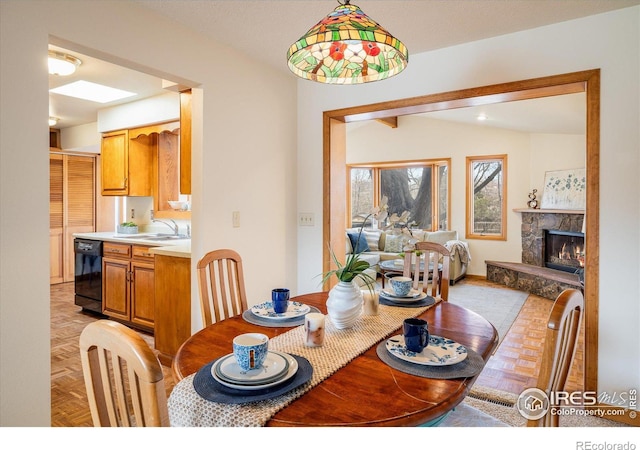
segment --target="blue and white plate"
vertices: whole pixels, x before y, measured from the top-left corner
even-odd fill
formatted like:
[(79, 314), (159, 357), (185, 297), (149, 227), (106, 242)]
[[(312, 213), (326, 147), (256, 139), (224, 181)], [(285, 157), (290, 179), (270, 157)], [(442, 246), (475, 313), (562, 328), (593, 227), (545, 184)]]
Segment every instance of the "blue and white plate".
[(289, 362), (282, 354), (269, 351), (263, 364), (258, 369), (242, 370), (239, 366), (233, 353), (222, 358), (214, 364), (212, 369), (219, 378), (230, 383), (246, 385), (263, 385), (270, 382), (275, 381), (285, 376), (289, 367)]
[(262, 384), (252, 385), (232, 383), (221, 378), (218, 375), (215, 368), (218, 363), (212, 365), (210, 372), (212, 376), (216, 381), (224, 386), (240, 390), (260, 390), (276, 386), (292, 378), (298, 370), (298, 362), (294, 357), (288, 354), (279, 352), (269, 352), (282, 356), (286, 361), (289, 366), (285, 375), (272, 381), (269, 381)]
[(444, 338), (439, 336), (431, 335), (429, 340), (429, 344), (422, 352), (418, 353), (408, 350), (405, 344), (403, 334), (390, 337), (386, 342), (386, 347), (389, 352), (400, 359), (416, 364), (434, 366), (444, 366), (456, 364), (464, 361), (467, 357), (467, 351), (466, 347), (450, 339)]
[(307, 305), (299, 302), (289, 301), (287, 309), (284, 313), (275, 313), (271, 300), (254, 306), (250, 309), (253, 314), (264, 319), (281, 320), (290, 319), (302, 316), (310, 312), (310, 307)]
[(397, 304), (406, 303), (415, 303), (420, 301), (426, 298), (427, 294), (421, 291), (417, 291), (417, 295), (414, 295), (411, 291), (409, 296), (405, 297), (393, 296), (388, 295), (383, 289), (380, 293), (380, 296), (385, 299), (394, 303), (399, 303)]
[(397, 295), (393, 290), (394, 289), (388, 289), (384, 288), (380, 291), (388, 298), (414, 299), (418, 297), (420, 297), (423, 292), (421, 290), (415, 289), (412, 288), (407, 295), (401, 296)]

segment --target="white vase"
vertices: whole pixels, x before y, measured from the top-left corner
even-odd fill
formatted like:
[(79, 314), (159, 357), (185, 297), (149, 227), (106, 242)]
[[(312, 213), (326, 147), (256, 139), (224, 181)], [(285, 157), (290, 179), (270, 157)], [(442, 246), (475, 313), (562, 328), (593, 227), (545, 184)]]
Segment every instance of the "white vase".
[(363, 300), (363, 296), (361, 291), (354, 281), (348, 282), (341, 281), (331, 289), (326, 303), (327, 307), (328, 315), (331, 321), (336, 328), (341, 329), (351, 328), (362, 315)]

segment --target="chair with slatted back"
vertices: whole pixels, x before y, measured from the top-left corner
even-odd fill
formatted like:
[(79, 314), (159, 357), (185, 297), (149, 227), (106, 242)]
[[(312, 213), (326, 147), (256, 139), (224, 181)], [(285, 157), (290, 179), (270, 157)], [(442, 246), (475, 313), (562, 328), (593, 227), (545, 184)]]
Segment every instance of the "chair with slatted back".
[[(544, 344), (543, 357), (536, 387), (548, 395), (552, 392), (564, 391), (566, 383), (575, 355), (584, 308), (584, 298), (582, 292), (576, 289), (565, 289), (557, 298), (551, 311), (546, 331)], [(527, 427), (557, 427), (559, 422), (559, 414), (546, 413), (541, 419), (527, 421)], [(550, 408), (560, 406), (551, 403)]]
[(204, 327), (224, 319), (241, 314), (248, 308), (245, 289), (242, 260), (239, 254), (233, 250), (227, 249), (218, 249), (205, 254), (199, 261), (197, 265), (200, 300)]
[[(552, 392), (564, 391), (569, 372), (574, 359), (584, 308), (584, 298), (582, 292), (576, 289), (566, 289), (556, 298), (549, 317), (545, 338), (540, 371), (538, 375), (537, 388), (543, 391), (548, 395)], [(437, 425), (441, 426), (505, 426), (505, 424), (475, 408), (463, 403), (458, 406)], [(527, 427), (559, 427), (559, 414), (552, 414), (549, 410), (541, 419), (527, 421)], [(560, 406), (556, 404), (550, 404), (549, 409)]]
[(99, 320), (86, 326), (80, 336), (79, 343), (81, 360), (86, 389), (94, 427), (146, 427), (169, 426), (169, 420), (163, 370), (156, 356), (149, 346), (139, 334), (122, 324), (109, 320)]
[[(414, 252), (406, 252), (403, 275), (407, 277), (414, 277), (413, 288), (421, 290), (435, 298), (440, 298), (446, 302), (448, 299), (450, 264), (450, 252), (447, 248), (440, 244), (432, 242), (416, 242)], [(412, 261), (412, 255), (416, 255), (415, 262)]]

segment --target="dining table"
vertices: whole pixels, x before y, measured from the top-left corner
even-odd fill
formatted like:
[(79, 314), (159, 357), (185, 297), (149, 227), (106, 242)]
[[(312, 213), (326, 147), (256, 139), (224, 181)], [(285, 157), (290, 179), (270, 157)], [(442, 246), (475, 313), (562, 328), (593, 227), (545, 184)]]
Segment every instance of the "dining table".
[[(420, 426), (436, 424), (463, 401), (486, 362), (498, 344), (498, 333), (491, 323), (473, 311), (446, 301), (432, 299), (433, 303), (426, 306), (379, 304), (378, 315), (362, 315), (351, 329), (337, 329), (326, 315), (324, 345), (320, 347), (307, 347), (304, 343), (304, 326), (276, 322), (265, 324), (252, 318), (250, 310), (205, 327), (188, 338), (179, 348), (171, 365), (176, 384), (168, 399), (171, 426), (236, 426), (313, 427)], [(232, 353), (232, 340), (237, 335), (257, 332), (269, 336), (269, 348), (279, 349), (297, 357), (312, 373), (307, 382), (273, 399), (234, 403), (203, 397), (197, 387), (211, 382), (211, 367), (214, 362)], [(425, 366), (397, 358), (387, 350), (394, 337), (401, 336), (404, 318), (418, 317), (427, 321), (431, 337), (442, 337), (462, 346), (468, 357), (460, 363), (443, 366)], [(297, 302), (325, 314), (328, 292), (315, 292), (292, 297), (290, 302)]]

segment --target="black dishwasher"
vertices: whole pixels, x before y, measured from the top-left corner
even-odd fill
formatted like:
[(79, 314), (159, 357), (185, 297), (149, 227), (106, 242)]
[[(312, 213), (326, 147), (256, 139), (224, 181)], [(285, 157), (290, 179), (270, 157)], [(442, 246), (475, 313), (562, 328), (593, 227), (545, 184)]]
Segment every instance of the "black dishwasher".
[(82, 307), (83, 310), (102, 313), (102, 267), (103, 245), (102, 241), (75, 238), (74, 242), (75, 262), (75, 274), (74, 278), (75, 288), (75, 304)]

